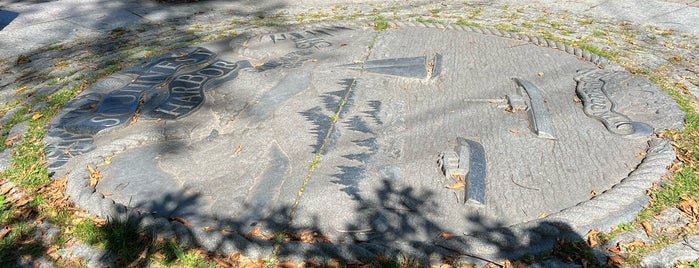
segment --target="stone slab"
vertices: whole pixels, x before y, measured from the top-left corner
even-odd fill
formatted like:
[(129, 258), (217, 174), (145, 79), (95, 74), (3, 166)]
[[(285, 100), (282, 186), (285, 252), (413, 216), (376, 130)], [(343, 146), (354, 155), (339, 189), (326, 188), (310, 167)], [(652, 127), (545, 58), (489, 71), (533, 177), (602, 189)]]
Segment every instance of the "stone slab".
[[(664, 129), (681, 127), (684, 116), (672, 99), (646, 78), (635, 76), (592, 53), (555, 42), (497, 30), (439, 25), (400, 24), (382, 31), (360, 25), (318, 25), (291, 27), (287, 31), (257, 32), (177, 50), (146, 60), (95, 83), (63, 109), (51, 124), (47, 140), (47, 159), (55, 171), (82, 169), (87, 165), (99, 166), (104, 178), (97, 184), (96, 191), (139, 213), (196, 223), (191, 235), (208, 245), (223, 238), (201, 237), (198, 227), (213, 226), (243, 234), (260, 228), (266, 232), (314, 230), (336, 244), (361, 242), (389, 247), (400, 244), (419, 251), (432, 251), (432, 240), (441, 233), (463, 235), (528, 223), (546, 215), (568, 210), (617, 185), (643, 162), (653, 135)], [(84, 185), (84, 172), (70, 173), (69, 191), (79, 192), (78, 201), (90, 202), (93, 189)], [(587, 219), (563, 218), (561, 230), (574, 230)], [(607, 215), (604, 208), (593, 213)]]

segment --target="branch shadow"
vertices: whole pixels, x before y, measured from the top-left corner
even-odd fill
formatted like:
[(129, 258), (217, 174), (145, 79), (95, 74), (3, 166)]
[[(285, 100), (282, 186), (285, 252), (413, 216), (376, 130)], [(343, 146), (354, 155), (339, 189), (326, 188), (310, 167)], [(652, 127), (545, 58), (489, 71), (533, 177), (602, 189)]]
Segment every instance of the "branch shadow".
[[(467, 235), (448, 234), (441, 231), (441, 224), (430, 219), (428, 215), (433, 214), (438, 206), (429, 199), (435, 193), (427, 192), (418, 194), (413, 188), (399, 186), (389, 181), (383, 181), (382, 186), (374, 191), (376, 201), (367, 201), (355, 213), (363, 216), (345, 225), (348, 230), (369, 227), (367, 231), (348, 233), (347, 238), (340, 241), (333, 241), (322, 232), (321, 215), (312, 215), (313, 220), (309, 224), (301, 225), (289, 223), (292, 208), (287, 206), (264, 208), (245, 205), (242, 212), (266, 210), (269, 214), (247, 213), (258, 218), (241, 217), (220, 219), (200, 211), (198, 203), (202, 201), (200, 194), (184, 190), (168, 194), (158, 199), (117, 209), (122, 212), (102, 228), (110, 229), (111, 235), (105, 235), (105, 249), (113, 255), (104, 255), (102, 263), (114, 262), (131, 265), (140, 263), (152, 257), (156, 247), (153, 243), (157, 238), (176, 242), (184, 248), (200, 248), (219, 256), (233, 256), (238, 253), (244, 256), (268, 260), (288, 260), (299, 263), (326, 265), (333, 263), (341, 266), (398, 264), (402, 266), (428, 266), (432, 264), (452, 264), (501, 265), (497, 261), (519, 259), (524, 264), (540, 263), (555, 260), (591, 267), (602, 266), (594, 257), (601, 254), (590, 248), (581, 236), (575, 233), (572, 227), (564, 223), (547, 221), (533, 221), (519, 227), (508, 226), (478, 217), (468, 218), (470, 224), (478, 225), (478, 231)], [(423, 239), (425, 234), (433, 235), (433, 239)]]

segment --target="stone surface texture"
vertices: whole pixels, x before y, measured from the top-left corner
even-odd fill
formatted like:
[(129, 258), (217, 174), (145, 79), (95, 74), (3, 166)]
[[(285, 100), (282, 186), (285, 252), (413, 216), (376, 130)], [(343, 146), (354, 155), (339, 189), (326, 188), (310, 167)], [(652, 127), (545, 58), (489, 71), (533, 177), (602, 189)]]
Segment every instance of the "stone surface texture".
[[(95, 188), (86, 185), (86, 173), (70, 172), (68, 191), (77, 203), (102, 216), (121, 219), (132, 211), (157, 218), (184, 218), (190, 224), (247, 233), (259, 228), (271, 233), (286, 230), (315, 230), (341, 248), (358, 243), (369, 243), (400, 251), (411, 250), (391, 245), (405, 244), (429, 255), (440, 252), (430, 242), (442, 232), (468, 236), (464, 241), (480, 237), (481, 231), (525, 224), (550, 224), (533, 220), (549, 214), (556, 233), (584, 235), (585, 230), (606, 222), (590, 222), (590, 215), (609, 218), (610, 201), (604, 201), (604, 193), (590, 203), (608, 210), (596, 211), (577, 204), (588, 200), (593, 192), (605, 192), (645, 166), (662, 167), (651, 171), (659, 179), (672, 156), (652, 135), (664, 129), (682, 127), (683, 114), (670, 97), (645, 78), (634, 75), (596, 55), (555, 42), (497, 30), (425, 24), (399, 24), (384, 30), (350, 24), (296, 26), (280, 32), (254, 32), (174, 51), (142, 61), (93, 84), (72, 102), (53, 120), (47, 139), (48, 160), (58, 172), (87, 165), (100, 166), (104, 177)], [(524, 254), (551, 233), (513, 226), (514, 234), (504, 234), (501, 246)], [(469, 176), (446, 174), (437, 165), (439, 153), (451, 151), (457, 153)], [(224, 236), (204, 233), (190, 227), (176, 232), (180, 236), (190, 236), (210, 250), (219, 250)], [(505, 258), (502, 252), (446, 241), (440, 245), (455, 251), (466, 250)], [(470, 149), (453, 149), (468, 138)], [(477, 201), (467, 200), (472, 191), (483, 195)], [(635, 209), (640, 190), (627, 204)], [(480, 174), (479, 183), (471, 183), (470, 174)], [(453, 186), (465, 178), (469, 183), (463, 187)], [(492, 237), (481, 237), (481, 242), (498, 240)], [(650, 187), (652, 180), (644, 179), (643, 187)]]
[[(647, 202), (646, 190), (663, 176), (676, 157), (669, 142), (653, 137), (664, 129), (681, 128), (683, 116), (675, 104), (650, 81), (579, 47), (519, 33), (523, 27), (548, 28), (533, 35), (559, 34), (579, 27), (561, 38), (571, 41), (598, 35), (598, 48), (623, 45), (628, 51), (616, 59), (639, 70), (666, 71), (684, 88), (697, 96), (696, 63), (697, 1), (467, 1), (342, 1), (207, 1), (179, 4), (132, 1), (75, 0), (33, 1), (0, 0), (0, 63), (17, 62), (20, 67), (0, 71), (0, 101), (20, 104), (5, 112), (0, 122), (20, 138), (32, 116), (50, 104), (41, 97), (75, 85), (121, 62), (146, 58), (90, 86), (53, 119), (47, 140), (48, 161), (56, 176), (69, 176), (67, 194), (82, 207), (109, 220), (138, 221), (146, 230), (165, 238), (177, 236), (182, 243), (226, 254), (237, 252), (262, 259), (272, 255), (301, 261), (307, 257), (369, 260), (377, 256), (406, 254), (422, 261), (439, 262), (441, 257), (460, 253), (458, 262), (484, 262), (475, 257), (502, 259), (550, 250), (558, 238), (580, 239), (591, 229), (606, 230), (624, 221), (632, 221)], [(651, 266), (692, 260), (695, 236), (648, 256), (643, 263)], [(280, 230), (294, 235), (312, 230), (314, 244), (294, 240), (278, 245), (248, 232), (261, 230), (266, 236)], [(273, 18), (301, 21), (328, 14), (370, 20), (356, 23), (343, 22), (281, 26)], [(90, 266), (108, 265), (109, 254), (79, 245), (60, 254), (84, 256)], [(89, 185), (87, 165), (98, 168), (105, 176), (94, 188)], [(380, 18), (405, 21), (380, 31), (373, 27)], [(617, 238), (627, 242), (646, 235), (637, 231)], [(653, 221), (654, 225), (675, 228), (678, 222)], [(9, 167), (13, 147), (0, 155)], [(128, 47), (155, 46), (154, 50), (126, 51)], [(515, 25), (512, 32), (487, 27)], [(26, 115), (14, 115), (22, 107), (30, 108)], [(435, 18), (447, 24), (424, 23)], [(679, 212), (668, 210), (668, 220)], [(220, 40), (203, 44), (199, 39)], [(560, 261), (540, 265), (559, 266)]]

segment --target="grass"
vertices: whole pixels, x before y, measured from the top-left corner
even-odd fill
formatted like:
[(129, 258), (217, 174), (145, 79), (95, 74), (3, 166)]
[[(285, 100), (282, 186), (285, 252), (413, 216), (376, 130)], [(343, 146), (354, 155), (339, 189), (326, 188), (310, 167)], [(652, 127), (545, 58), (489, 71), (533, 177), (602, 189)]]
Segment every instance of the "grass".
[[(108, 222), (76, 212), (59, 194), (63, 192), (55, 178), (50, 178), (44, 164), (43, 140), (47, 123), (65, 103), (76, 96), (81, 90), (101, 77), (117, 71), (131, 63), (123, 59), (108, 61), (97, 67), (93, 74), (76, 78), (80, 83), (67, 86), (70, 81), (53, 79), (44, 83), (62, 86), (59, 91), (45, 98), (49, 103), (47, 109), (32, 112), (43, 116), (32, 121), (28, 110), (32, 105), (19, 102), (4, 105), (0, 110), (3, 114), (13, 107), (22, 107), (18, 113), (1, 128), (0, 133), (5, 141), (12, 126), (28, 120), (31, 128), (23, 138), (24, 142), (12, 145), (16, 150), (13, 167), (2, 173), (0, 177), (17, 183), (30, 199), (22, 205), (8, 195), (0, 194), (0, 225), (10, 227), (12, 231), (0, 239), (0, 266), (6, 266), (18, 256), (44, 256), (49, 249), (33, 238), (37, 226), (31, 222), (39, 218), (49, 221), (62, 229), (62, 233), (49, 247), (63, 245), (75, 237), (88, 244), (118, 252), (116, 264), (123, 266), (139, 266), (156, 263), (167, 266), (210, 267), (216, 265), (210, 260), (219, 260), (223, 257), (208, 254), (199, 250), (182, 248), (176, 241), (155, 239), (146, 235), (135, 224)], [(668, 131), (662, 135), (673, 141), (682, 159), (682, 166), (678, 168), (663, 186), (651, 192), (653, 198), (651, 204), (639, 214), (638, 221), (618, 225), (615, 231), (605, 234), (610, 236), (639, 229), (641, 221), (649, 219), (664, 209), (676, 206), (689, 195), (697, 197), (699, 190), (699, 168), (696, 163), (699, 158), (699, 116), (694, 110), (694, 105), (687, 92), (669, 79), (650, 70), (628, 66), (639, 74), (648, 76), (674, 97), (687, 114), (687, 127), (683, 130)], [(600, 48), (596, 44), (619, 35), (626, 42), (634, 44), (637, 31), (626, 25), (612, 29), (590, 30), (589, 39), (567, 38), (579, 34), (566, 25), (541, 17), (521, 23), (523, 16), (505, 13), (504, 21), (490, 24), (501, 30), (521, 32), (567, 43), (613, 60), (623, 57), (618, 50)], [(393, 18), (384, 17), (378, 8), (368, 15), (345, 15), (315, 10), (293, 16), (282, 12), (272, 17), (260, 17), (251, 22), (231, 21), (231, 24), (244, 24), (273, 27), (295, 19), (302, 22), (327, 18), (353, 19), (360, 16), (373, 17), (374, 29), (380, 31), (388, 29)], [(426, 19), (414, 14), (410, 17), (427, 22), (453, 21), (457, 25), (482, 27), (485, 9), (468, 7), (461, 10), (461, 16), (448, 17), (442, 8), (427, 9), (430, 17)], [(539, 260), (554, 257), (564, 258), (573, 256), (579, 262), (592, 259), (590, 249), (576, 241), (570, 242), (562, 241), (551, 254), (539, 256)], [(659, 236), (650, 246), (637, 248), (628, 256), (627, 263), (638, 263), (640, 256), (675, 241), (675, 237)], [(373, 262), (374, 267), (416, 267), (420, 265), (408, 257), (380, 258)], [(153, 44), (145, 48), (139, 45), (124, 53), (124, 57), (145, 51), (145, 58), (162, 52)], [(109, 39), (125, 38), (132, 30), (119, 28), (109, 33)], [(49, 45), (45, 50), (59, 50), (70, 49), (70, 44)], [(672, 31), (658, 28), (651, 30), (663, 37), (674, 35)], [(309, 167), (312, 171), (320, 166), (320, 155), (315, 155)], [(15, 64), (31, 63), (31, 56), (19, 55)], [(194, 35), (210, 29), (195, 24), (191, 30)], [(273, 256), (264, 260), (268, 266), (279, 265), (280, 261)], [(53, 65), (57, 68), (66, 68), (78, 62), (66, 61)], [(587, 18), (574, 21), (582, 25), (593, 25), (595, 20)], [(20, 92), (28, 91), (41, 84), (22, 84)], [(699, 267), (697, 262), (679, 264), (678, 267)], [(348, 11), (348, 6), (335, 6), (334, 12)], [(671, 58), (672, 63), (687, 61), (682, 58)], [(516, 13), (526, 13), (526, 8), (517, 8)], [(231, 28), (217, 34), (218, 36), (232, 32)], [(137, 32), (145, 32), (147, 28), (138, 28)], [(335, 114), (332, 121), (337, 121), (339, 114)], [(79, 45), (89, 46), (89, 42), (85, 41)], [(173, 25), (172, 30), (176, 31), (180, 28)], [(622, 47), (618, 43), (610, 46)], [(9, 147), (3, 143), (1, 149)]]
[(390, 25), (386, 19), (387, 18), (385, 18), (381, 16), (377, 16), (374, 21), (374, 29), (378, 31), (382, 31), (388, 29)]

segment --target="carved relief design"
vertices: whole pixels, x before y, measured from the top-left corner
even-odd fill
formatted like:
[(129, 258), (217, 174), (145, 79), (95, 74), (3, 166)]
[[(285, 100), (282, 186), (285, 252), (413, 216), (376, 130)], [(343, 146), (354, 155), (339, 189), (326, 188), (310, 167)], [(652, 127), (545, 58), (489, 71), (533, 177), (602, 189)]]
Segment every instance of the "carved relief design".
[(577, 95), (582, 99), (585, 114), (602, 122), (609, 131), (615, 134), (629, 137), (648, 136), (653, 133), (653, 128), (648, 124), (631, 120), (628, 116), (616, 111), (617, 104), (609, 95), (610, 88), (606, 79), (616, 74), (613, 72), (597, 69), (593, 69), (582, 73), (574, 79), (578, 82), (576, 90)]

